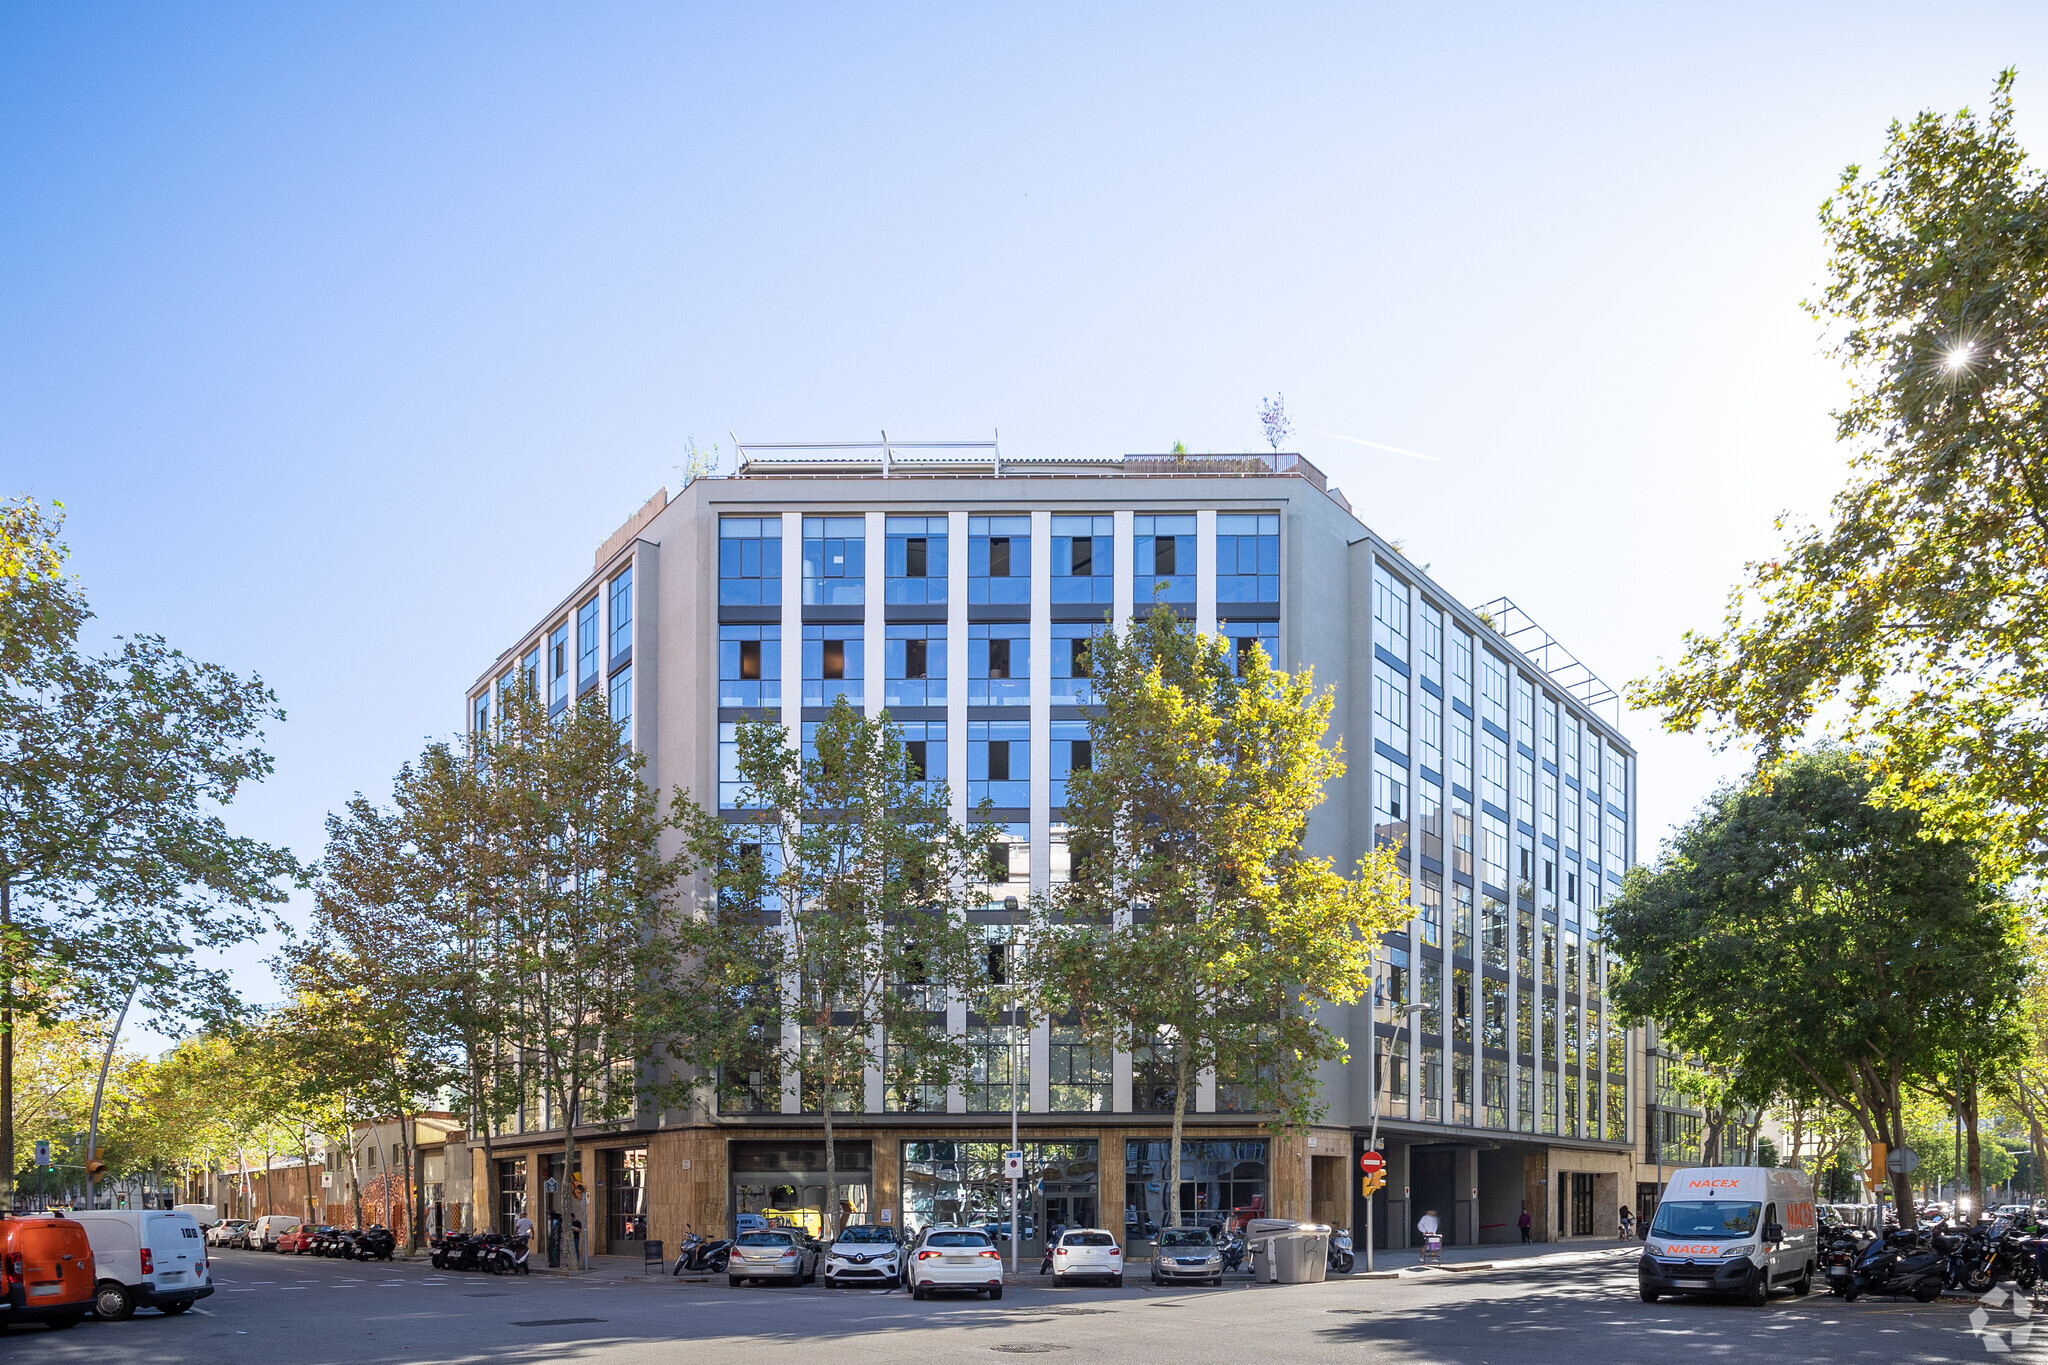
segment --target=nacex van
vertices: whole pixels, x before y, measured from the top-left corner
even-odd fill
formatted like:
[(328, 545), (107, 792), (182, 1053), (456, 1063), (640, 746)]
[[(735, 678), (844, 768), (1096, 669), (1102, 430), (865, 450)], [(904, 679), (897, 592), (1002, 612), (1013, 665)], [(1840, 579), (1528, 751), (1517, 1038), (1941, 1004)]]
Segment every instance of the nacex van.
[(1640, 1298), (1649, 1303), (1668, 1293), (1733, 1295), (1760, 1306), (1774, 1290), (1809, 1293), (1818, 1260), (1818, 1237), (1810, 1176), (1800, 1170), (1756, 1167), (1703, 1167), (1678, 1170), (1670, 1179), (1654, 1217), (1639, 1265)]

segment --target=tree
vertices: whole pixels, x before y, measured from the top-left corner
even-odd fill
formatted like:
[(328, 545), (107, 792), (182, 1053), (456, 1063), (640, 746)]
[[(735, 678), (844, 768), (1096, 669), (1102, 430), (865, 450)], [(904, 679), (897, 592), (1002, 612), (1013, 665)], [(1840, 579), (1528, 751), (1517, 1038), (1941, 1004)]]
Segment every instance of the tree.
[(261, 727), (283, 715), (263, 681), (188, 658), (156, 636), (136, 636), (104, 656), (79, 650), (75, 633), (90, 613), (62, 570), (56, 520), (22, 498), (0, 507), (0, 576), (0, 1180), (15, 1171), (11, 1038), (17, 1016), (49, 1021), (58, 1009), (112, 1014), (130, 996), (160, 1023), (186, 1017), (225, 1018), (235, 1009), (225, 973), (194, 967), (191, 954), (247, 940), (278, 922), (274, 908), (303, 874), (289, 853), (230, 832), (219, 811), (272, 769)]
[(1278, 394), (1274, 398), (1262, 400), (1260, 412), (1261, 424), (1264, 436), (1272, 450), (1277, 453), (1282, 443), (1292, 434), (1293, 428), (1291, 420), (1286, 411), (1284, 394)]
[(2048, 368), (2048, 179), (2030, 165), (2014, 134), (2013, 72), (1999, 76), (1987, 115), (1923, 113), (1909, 124), (1893, 124), (1878, 168), (1848, 167), (1820, 215), (1830, 252), (1828, 282), (1810, 306), (1854, 384), (1851, 402), (1836, 414), (1838, 438), (1856, 448), (1850, 483), (1834, 499), (1831, 525), (1798, 529), (1781, 555), (1749, 566), (1718, 633), (1688, 632), (1681, 661), (1629, 689), (1633, 705), (1662, 708), (1672, 730), (1713, 729), (1726, 741), (1754, 742), (1766, 764), (1796, 745), (1811, 723), (1838, 707), (1850, 741), (1875, 745), (1882, 799), (1913, 802), (1938, 826), (2038, 860), (2048, 853), (2048, 715), (2039, 704), (2048, 682)]
[[(1867, 1141), (1904, 1146), (1910, 1086), (1936, 1073), (1944, 1056), (2015, 1004), (2024, 972), (2021, 920), (1972, 844), (1929, 837), (1917, 812), (1871, 803), (1880, 779), (1864, 756), (1831, 747), (1790, 757), (1764, 777), (1722, 790), (1669, 844), (1657, 866), (1632, 868), (1622, 893), (1607, 909), (1609, 942), (1624, 964), (1612, 998), (1623, 1015), (1656, 1018), (1673, 1044), (1713, 1065), (1739, 1068), (1764, 1094), (1780, 1086), (1796, 1095), (1817, 1095), (1855, 1118)], [(1902, 1217), (1911, 1220), (1910, 1184), (1902, 1175), (1892, 1182)]]
[(1371, 985), (1371, 954), (1380, 934), (1407, 917), (1407, 886), (1390, 847), (1377, 848), (1348, 878), (1304, 847), (1309, 818), (1343, 768), (1341, 744), (1325, 742), (1334, 695), (1316, 691), (1309, 671), (1287, 676), (1255, 647), (1233, 677), (1225, 640), (1201, 634), (1161, 606), (1121, 637), (1106, 631), (1091, 644), (1090, 768), (1070, 775), (1067, 796), (1073, 876), (1041, 909), (1033, 937), (1033, 972), (1047, 1013), (1075, 1016), (1089, 1039), (1104, 1048), (1164, 1053), (1172, 1074), (1173, 1099), (1168, 1182), (1168, 1221), (1180, 1222), (1182, 1132), (1192, 1083), (1206, 1069), (1236, 1078), (1281, 1128), (1308, 1123), (1323, 1111), (1314, 1076), (1318, 1065), (1346, 1059), (1346, 1041), (1321, 1021), (1318, 1006), (1353, 1004)]
[(673, 1094), (723, 1081), (722, 1098), (756, 1105), (779, 1090), (784, 1075), (798, 1080), (803, 1111), (821, 1114), (825, 1136), (827, 1232), (840, 1226), (834, 1115), (866, 1109), (865, 1076), (876, 1069), (897, 1092), (955, 1083), (967, 1061), (964, 1043), (945, 1028), (947, 993), (983, 994), (992, 984), (965, 916), (969, 886), (986, 879), (987, 853), (969, 829), (951, 819), (948, 789), (913, 770), (897, 729), (886, 717), (863, 718), (841, 697), (801, 750), (778, 724), (745, 720), (738, 725), (737, 762), (745, 821), (676, 799), (692, 858), (709, 881), (709, 898), (673, 926), (670, 990), (675, 1009), (664, 1031), (669, 1055), (687, 1065), (670, 1084)]

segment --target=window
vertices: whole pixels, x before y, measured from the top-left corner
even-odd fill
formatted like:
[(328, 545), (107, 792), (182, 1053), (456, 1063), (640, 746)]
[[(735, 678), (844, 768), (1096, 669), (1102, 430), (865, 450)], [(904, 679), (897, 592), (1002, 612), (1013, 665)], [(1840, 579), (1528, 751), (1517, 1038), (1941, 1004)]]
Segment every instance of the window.
[(1500, 731), (1504, 736), (1507, 732), (1507, 672), (1505, 663), (1488, 651), (1481, 656), (1481, 695), (1480, 718)]
[(607, 1150), (604, 1154), (606, 1175), (607, 1237), (611, 1243), (626, 1241), (645, 1241), (647, 1234), (647, 1148)]
[[(1561, 817), (1560, 837), (1563, 847), (1569, 851), (1576, 851), (1579, 846), (1579, 821), (1580, 803), (1568, 787), (1561, 795), (1561, 805), (1558, 812)], [(1555, 780), (1546, 776), (1546, 800)]]
[(1051, 702), (1057, 705), (1087, 704), (1091, 699), (1091, 668), (1089, 650), (1093, 637), (1103, 629), (1100, 624), (1056, 622), (1051, 625)]
[(944, 604), (948, 599), (948, 520), (945, 516), (911, 517), (889, 515), (885, 520), (885, 602), (891, 604)]
[(976, 623), (969, 626), (969, 684), (968, 701), (970, 705), (1028, 705), (1030, 698), (1030, 627), (1026, 622), (1010, 623)]
[[(1268, 1184), (1268, 1140), (1258, 1139), (1185, 1139), (1181, 1146), (1181, 1207), (1183, 1224), (1219, 1229), (1231, 1219), (1248, 1220), (1270, 1212)], [(1166, 1222), (1168, 1206), (1166, 1182), (1171, 1172), (1171, 1154), (1168, 1141), (1128, 1139), (1125, 1144), (1125, 1235), (1128, 1240), (1150, 1239)]]
[(1378, 1036), (1373, 1080), (1374, 1088), (1380, 1092), (1380, 1107), (1385, 1116), (1404, 1120), (1408, 1112), (1408, 1085), (1407, 1064), (1410, 1040), (1407, 1036), (1396, 1038), (1386, 1033)]
[(1441, 864), (1443, 853), (1442, 844), (1443, 832), (1442, 788), (1437, 782), (1424, 778), (1416, 786), (1417, 823), (1420, 833), (1420, 854)]
[(1114, 552), (1113, 517), (1105, 515), (1054, 515), (1051, 519), (1051, 590), (1053, 603), (1112, 604), (1114, 597)]
[(609, 650), (612, 665), (616, 666), (630, 655), (632, 643), (632, 571), (630, 567), (611, 580), (609, 587), (609, 613), (610, 627)]
[(1237, 621), (1225, 619), (1219, 621), (1219, 630), (1231, 643), (1230, 663), (1234, 676), (1243, 677), (1253, 648), (1264, 648), (1269, 664), (1277, 663), (1278, 623), (1273, 621)]
[(1618, 873), (1626, 864), (1626, 848), (1623, 823), (1611, 814), (1606, 817), (1606, 834), (1603, 866), (1610, 873)]
[(985, 910), (1015, 912), (1027, 903), (1030, 885), (1030, 830), (1028, 824), (984, 822), (972, 826), (973, 837), (982, 840), (985, 880), (982, 889)]
[[(1440, 947), (1442, 939), (1443, 899), (1441, 876), (1425, 869), (1420, 876), (1416, 900), (1416, 917), (1419, 922), (1420, 945), (1433, 949)], [(1424, 959), (1425, 982), (1430, 979), (1431, 964), (1436, 963), (1436, 956), (1432, 954)]]
[(947, 742), (947, 723), (943, 721), (913, 721), (899, 724), (908, 772), (908, 780), (924, 784), (926, 791), (935, 795), (938, 789), (948, 781)]
[(1132, 1111), (1142, 1113), (1169, 1113), (1174, 1107), (1176, 1088), (1174, 1050), (1171, 1038), (1163, 1034), (1153, 1033), (1133, 1047), (1131, 1054), (1132, 1074)]
[(1539, 699), (1540, 725), (1543, 746), (1541, 753), (1543, 759), (1554, 766), (1558, 763), (1558, 712), (1556, 704), (1547, 696)]
[[(902, 1036), (907, 1032), (914, 1037), (917, 1030), (912, 1026), (890, 1031), (884, 1038), (884, 1107), (886, 1112), (945, 1112), (947, 1105), (946, 1087), (923, 1072), (930, 1070), (929, 1050), (906, 1045)], [(941, 1014), (934, 1031), (941, 1031), (943, 1018)]]
[(1382, 754), (1374, 754), (1373, 759), (1375, 836), (1381, 842), (1398, 843), (1405, 857), (1407, 849), (1407, 817), (1408, 800), (1406, 767), (1395, 763)]
[(1423, 1122), (1442, 1122), (1442, 1050), (1440, 1046), (1426, 1045), (1420, 1049), (1420, 1076)]
[(1534, 693), (1532, 683), (1526, 678), (1517, 676), (1515, 680), (1515, 737), (1519, 746), (1534, 753), (1533, 725)]
[(864, 643), (859, 622), (804, 625), (803, 705), (810, 707), (831, 706), (841, 695), (854, 707), (863, 705)]
[(1054, 1023), (1050, 1029), (1050, 1085), (1049, 1108), (1059, 1112), (1109, 1112), (1112, 1098), (1111, 1054), (1108, 1050), (1093, 1046), (1077, 1025)]
[(1156, 602), (1192, 605), (1196, 599), (1196, 518), (1193, 514), (1179, 515), (1139, 515), (1134, 518), (1134, 561), (1133, 572), (1134, 610), (1142, 616)]
[(1442, 959), (1438, 953), (1420, 953), (1417, 958), (1419, 993), (1419, 1002), (1427, 1007), (1416, 1017), (1415, 1026), (1420, 1033), (1430, 1036), (1441, 1036), (1443, 1029), (1444, 987)]
[(1453, 939), (1452, 947), (1454, 956), (1468, 958), (1472, 956), (1472, 943), (1474, 932), (1474, 908), (1472, 888), (1466, 884), (1454, 884)]
[[(497, 1176), (499, 1232), (503, 1235), (512, 1235), (516, 1221), (527, 1213), (526, 1182), (526, 1163), (524, 1158), (500, 1159), (497, 1163)], [(371, 1161), (374, 1166), (374, 1148), (370, 1148)]]
[(633, 670), (629, 665), (612, 676), (609, 694), (609, 710), (611, 719), (619, 728), (622, 749), (630, 749), (634, 743), (633, 714)]
[(1482, 961), (1485, 967), (1505, 972), (1508, 965), (1508, 914), (1505, 902), (1491, 894), (1482, 896), (1480, 904), (1480, 930)]
[(1597, 861), (1600, 856), (1599, 834), (1601, 823), (1601, 813), (1597, 798), (1588, 796), (1583, 803), (1584, 827), (1584, 855), (1588, 860)]
[(1454, 700), (1461, 701), (1469, 708), (1472, 704), (1474, 646), (1472, 637), (1461, 629), (1454, 629), (1452, 633), (1451, 692)]
[(1519, 778), (1514, 795), (1514, 808), (1516, 817), (1521, 824), (1534, 828), (1534, 776), (1534, 759), (1526, 753), (1517, 753), (1516, 766)]
[(473, 699), (473, 708), (474, 732), (480, 736), (488, 730), (490, 706), (489, 692), (487, 691)]
[(600, 628), (598, 599), (593, 598), (577, 610), (577, 689), (579, 693), (597, 685), (600, 668)]
[(1375, 739), (1404, 755), (1409, 752), (1408, 715), (1408, 679), (1395, 671), (1382, 659), (1376, 658), (1373, 663)]
[(1483, 814), (1481, 818), (1482, 830), (1482, 860), (1481, 879), (1484, 884), (1504, 889), (1508, 884), (1507, 871), (1508, 851), (1507, 830), (1504, 822), (1491, 814)]
[(1540, 804), (1539, 808), (1540, 822), (1538, 828), (1541, 835), (1555, 839), (1557, 832), (1558, 810), (1558, 780), (1554, 773), (1544, 771), (1539, 788)]
[(1031, 544), (1031, 518), (1027, 516), (975, 516), (969, 518), (968, 586), (970, 604), (1025, 604), (1030, 602)]
[(1392, 1025), (1402, 1021), (1398, 1009), (1407, 1002), (1408, 954), (1404, 949), (1389, 946), (1378, 958), (1374, 990), (1375, 1017), (1380, 1024)]
[(1421, 763), (1424, 768), (1439, 774), (1443, 772), (1442, 744), (1442, 700), (1425, 688), (1421, 694)]
[(1479, 799), (1484, 803), (1505, 813), (1508, 804), (1507, 783), (1507, 759), (1505, 742), (1489, 732), (1481, 735)]
[(1453, 712), (1451, 723), (1451, 782), (1469, 793), (1473, 790), (1473, 750), (1471, 721)]
[(885, 627), (885, 669), (884, 704), (888, 706), (912, 706), (943, 705), (947, 699), (947, 626), (942, 623), (892, 623)]
[(857, 517), (804, 517), (803, 522), (803, 576), (802, 599), (803, 605), (859, 605), (864, 602), (865, 554), (865, 519)]
[(1481, 1006), (1483, 1015), (1481, 1033), (1482, 1044), (1486, 1049), (1505, 1051), (1507, 1047), (1507, 989), (1505, 981), (1485, 976), (1481, 982)]
[(718, 727), (719, 743), (719, 797), (721, 809), (741, 809), (759, 806), (759, 801), (740, 775), (736, 722), (721, 722)]
[(1012, 1029), (1004, 1024), (972, 1025), (967, 1033), (968, 1073), (963, 1089), (968, 1112), (1010, 1112), (1014, 1096), (1018, 1111), (1029, 1112), (1028, 1077), (1028, 1029)]
[(1278, 602), (1278, 560), (1279, 518), (1277, 514), (1219, 514), (1217, 518), (1217, 602)]
[(1421, 607), (1419, 638), (1422, 678), (1441, 685), (1443, 676), (1442, 664), (1443, 642), (1442, 612), (1435, 606), (1424, 600)]
[(522, 659), (519, 671), (519, 679), (521, 686), (530, 694), (538, 698), (540, 683), (540, 670), (541, 650), (537, 647), (527, 652)]
[(1507, 1063), (1501, 1060), (1483, 1059), (1482, 1064), (1482, 1092), (1486, 1127), (1494, 1129), (1505, 1129), (1507, 1125)]
[(1406, 584), (1392, 575), (1384, 565), (1376, 562), (1373, 570), (1374, 645), (1385, 650), (1405, 666), (1409, 660), (1409, 590)]
[(782, 546), (782, 523), (780, 517), (723, 517), (720, 521), (720, 605), (779, 606), (781, 601)]
[(1454, 796), (1452, 804), (1451, 831), (1453, 855), (1453, 871), (1473, 876), (1475, 847), (1472, 808), (1469, 801)]
[(1029, 721), (968, 722), (968, 803), (970, 807), (986, 800), (999, 807), (1024, 808), (1030, 806), (1029, 777)]
[(1608, 755), (1605, 786), (1607, 803), (1618, 809), (1626, 810), (1626, 759), (1618, 752), (1610, 751)]
[(1072, 771), (1090, 771), (1092, 763), (1092, 746), (1086, 721), (1056, 720), (1050, 723), (1051, 763), (1051, 782), (1050, 805), (1055, 808), (1067, 805), (1067, 778)]
[(729, 708), (775, 706), (781, 705), (780, 629), (778, 625), (723, 625), (719, 628), (720, 684), (719, 706)]

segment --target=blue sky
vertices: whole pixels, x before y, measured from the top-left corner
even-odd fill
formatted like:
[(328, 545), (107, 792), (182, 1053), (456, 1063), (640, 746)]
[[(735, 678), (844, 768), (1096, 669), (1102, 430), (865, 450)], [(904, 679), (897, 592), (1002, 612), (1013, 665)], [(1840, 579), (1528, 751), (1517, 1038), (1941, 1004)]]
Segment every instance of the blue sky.
[[(674, 471), (684, 441), (1001, 437), (1018, 454), (1252, 447), (1261, 396), (1285, 391), (1303, 451), (1331, 472), (1364, 516), (1469, 602), (1508, 592), (1612, 683), (1643, 674), (1689, 624), (1710, 624), (1743, 561), (1775, 544), (1774, 514), (1818, 512), (1842, 473), (1828, 412), (1845, 391), (1800, 306), (1823, 265), (1815, 211), (1845, 163), (1875, 159), (1889, 119), (1982, 101), (2000, 67), (2018, 64), (2022, 135), (2041, 146), (2048, 88), (2048, 11), (2037, 5), (1617, 7), (1281, 6), (12, 5), (0, 11), (0, 486), (67, 502), (75, 564), (107, 633), (148, 630), (273, 683), (290, 715), (272, 736), (278, 774), (239, 806), (242, 827), (315, 856), (325, 813), (461, 722), (463, 687), (586, 568), (596, 545)], [(1636, 716), (1646, 835), (1683, 818), (1731, 763)], [(237, 960), (252, 998), (275, 992), (254, 948)], [(1344, 442), (1342, 435), (1431, 454), (1432, 463)]]

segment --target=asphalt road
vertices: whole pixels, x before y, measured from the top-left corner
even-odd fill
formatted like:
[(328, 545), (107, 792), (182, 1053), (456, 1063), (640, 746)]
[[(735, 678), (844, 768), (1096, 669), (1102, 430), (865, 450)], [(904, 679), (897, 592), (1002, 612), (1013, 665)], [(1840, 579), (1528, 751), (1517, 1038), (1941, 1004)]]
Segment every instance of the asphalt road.
[[(216, 1294), (180, 1318), (145, 1311), (122, 1323), (87, 1322), (64, 1332), (22, 1324), (5, 1333), (7, 1361), (104, 1365), (401, 1365), (412, 1362), (586, 1362), (590, 1365), (675, 1365), (679, 1361), (787, 1362), (798, 1357), (867, 1362), (973, 1361), (1036, 1353), (1089, 1361), (1230, 1362), (1251, 1360), (1596, 1365), (1641, 1361), (1958, 1362), (1991, 1358), (1968, 1324), (1973, 1304), (1777, 1298), (1762, 1310), (1691, 1300), (1639, 1303), (1626, 1256), (1594, 1263), (1302, 1286), (1148, 1289), (1067, 1289), (1012, 1285), (1000, 1304), (964, 1297), (917, 1303), (904, 1294), (805, 1287), (730, 1289), (724, 1284), (639, 1283), (536, 1276), (520, 1279), (239, 1252), (216, 1252)], [(2048, 1319), (2038, 1339), (2005, 1360), (2048, 1359)], [(1995, 1327), (2018, 1321), (2000, 1312)]]

